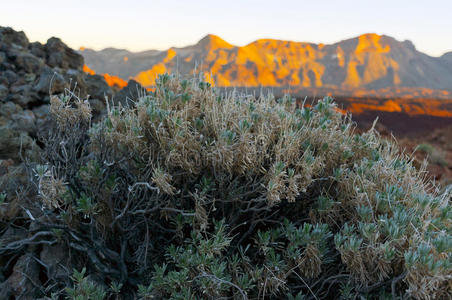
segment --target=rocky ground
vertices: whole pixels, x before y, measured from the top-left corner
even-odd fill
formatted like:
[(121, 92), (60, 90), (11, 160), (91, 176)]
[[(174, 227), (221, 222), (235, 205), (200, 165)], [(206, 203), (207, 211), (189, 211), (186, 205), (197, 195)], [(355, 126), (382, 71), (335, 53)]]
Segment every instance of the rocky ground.
[(110, 87), (101, 75), (90, 75), (82, 71), (84, 63), (84, 58), (57, 38), (50, 38), (45, 45), (38, 42), (30, 43), (23, 32), (17, 32), (10, 28), (0, 27), (0, 159), (11, 159), (17, 163), (20, 155), (32, 149), (36, 144), (33, 140), (45, 124), (50, 96), (59, 94), (67, 90), (84, 99), (88, 98), (96, 116), (105, 110), (106, 98), (110, 101), (125, 101), (126, 97), (132, 97), (141, 88), (136, 82), (130, 81), (128, 86), (120, 91)]
[[(33, 161), (40, 156), (39, 134), (45, 131), (49, 106), (50, 96), (70, 91), (82, 99), (88, 99), (93, 109), (95, 117), (99, 117), (105, 109), (106, 100), (125, 103), (128, 98), (135, 98), (138, 91), (142, 90), (141, 86), (131, 80), (123, 90), (112, 89), (101, 75), (90, 75), (83, 72), (84, 58), (57, 38), (50, 38), (45, 45), (37, 42), (30, 43), (25, 34), (6, 27), (0, 27), (0, 243), (22, 236), (26, 237), (31, 234), (22, 230), (5, 230), (3, 225), (13, 220), (34, 218), (38, 213), (28, 208), (37, 206), (30, 204), (33, 200), (26, 189), (30, 174), (24, 161)], [(36, 299), (35, 295), (39, 294), (40, 282), (47, 279), (41, 275), (43, 266), (50, 272), (56, 273), (65, 271), (58, 267), (58, 263), (65, 258), (63, 249), (58, 249), (51, 245), (39, 245), (30, 252), (18, 250), (16, 257), (3, 257), (0, 252), (0, 299)]]

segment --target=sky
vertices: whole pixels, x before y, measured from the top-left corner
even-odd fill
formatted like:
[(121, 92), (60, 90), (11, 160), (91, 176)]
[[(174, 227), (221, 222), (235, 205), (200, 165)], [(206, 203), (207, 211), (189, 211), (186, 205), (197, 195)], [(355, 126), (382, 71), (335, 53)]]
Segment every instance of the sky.
[(207, 34), (214, 34), (235, 45), (242, 46), (260, 38), (269, 38), (298, 41), (330, 44), (365, 33), (385, 34), (400, 40), (411, 40), (419, 50), (433, 56), (439, 56), (448, 51), (452, 51), (452, 0), (328, 0), (293, 1), (275, 0), (230, 0), (224, 1), (180, 0), (138, 0), (134, 1), (100, 0), (55, 1), (51, 0), (1, 0), (0, 26), (9, 26), (25, 32), (30, 40), (44, 42), (53, 35), (59, 37), (69, 46), (77, 49), (82, 46), (98, 50), (108, 47), (121, 48), (136, 51), (155, 49), (162, 50), (172, 47), (179, 47), (194, 44)]

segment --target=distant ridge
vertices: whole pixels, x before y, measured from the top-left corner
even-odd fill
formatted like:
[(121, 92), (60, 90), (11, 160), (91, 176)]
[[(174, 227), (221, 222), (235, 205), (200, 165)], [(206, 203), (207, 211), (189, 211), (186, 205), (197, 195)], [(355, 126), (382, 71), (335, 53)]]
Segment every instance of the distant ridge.
[(158, 74), (177, 71), (186, 74), (191, 74), (195, 67), (217, 86), (268, 87), (325, 88), (346, 90), (396, 88), (419, 88), (452, 90), (452, 51), (440, 57), (432, 57), (416, 50), (415, 46), (409, 41), (400, 42), (389, 36), (368, 33), (329, 45), (269, 39), (260, 39), (242, 47), (235, 46), (215, 35), (209, 34), (194, 45), (181, 48), (173, 48), (163, 51), (152, 50), (135, 53), (125, 50), (110, 48), (99, 51), (88, 49), (81, 51), (87, 65), (98, 73), (106, 73), (126, 79), (133, 78), (145, 86), (153, 86)]

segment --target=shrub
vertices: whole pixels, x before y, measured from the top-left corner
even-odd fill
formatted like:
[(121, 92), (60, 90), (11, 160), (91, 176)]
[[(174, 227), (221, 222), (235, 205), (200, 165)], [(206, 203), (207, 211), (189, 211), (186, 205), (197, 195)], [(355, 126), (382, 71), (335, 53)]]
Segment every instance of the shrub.
[(417, 151), (422, 152), (428, 154), (432, 154), (435, 149), (434, 148), (432, 145), (425, 143), (421, 144), (420, 143), (417, 147)]
[(431, 145), (429, 144), (421, 144), (417, 146), (417, 151), (424, 153), (429, 156), (428, 157), (428, 161), (431, 163), (441, 166), (447, 166), (448, 164), (445, 157), (445, 154)]
[(84, 268), (79, 272), (75, 269), (71, 278), (74, 283), (74, 288), (65, 288), (68, 295), (67, 299), (76, 300), (100, 300), (105, 299), (106, 295), (105, 291), (90, 280), (85, 276), (86, 272), (86, 268)]
[(1, 194), (0, 192), (0, 205), (4, 204), (7, 197), (6, 193), (2, 192)]
[[(70, 248), (75, 263), (101, 278), (107, 285), (112, 282), (121, 284), (124, 297), (189, 299), (233, 297), (239, 299), (274, 298), (307, 299), (337, 297), (339, 292), (344, 297), (410, 296), (421, 299), (451, 298), (452, 255), (450, 192), (440, 194), (436, 186), (426, 180), (425, 170), (415, 170), (410, 158), (399, 151), (396, 145), (381, 139), (373, 129), (361, 135), (354, 133), (354, 125), (348, 117), (340, 114), (331, 98), (327, 97), (310, 107), (298, 105), (289, 95), (277, 100), (270, 95), (258, 98), (234, 93), (224, 95), (198, 79), (183, 80), (176, 76), (164, 75), (159, 77), (155, 91), (141, 96), (133, 107), (111, 106), (102, 122), (91, 125), (89, 104), (71, 95), (63, 98), (52, 97), (51, 111), (55, 126), (46, 138), (43, 160), (35, 170), (36, 185), (45, 218), (37, 220), (33, 230), (48, 232), (43, 238), (54, 239)], [(56, 289), (60, 283), (49, 277), (47, 285)]]

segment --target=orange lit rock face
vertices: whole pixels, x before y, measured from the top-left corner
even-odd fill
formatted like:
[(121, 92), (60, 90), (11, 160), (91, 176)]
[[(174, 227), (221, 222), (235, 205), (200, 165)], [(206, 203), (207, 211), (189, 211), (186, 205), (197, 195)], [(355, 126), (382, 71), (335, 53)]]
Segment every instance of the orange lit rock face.
[[(116, 76), (114, 76), (107, 74), (103, 74), (103, 76), (108, 85), (114, 87), (114, 86), (119, 88), (121, 89), (127, 86), (127, 82), (124, 80)], [(91, 69), (86, 65), (83, 66), (83, 71), (91, 75), (95, 75), (96, 74), (94, 70)]]
[(177, 70), (187, 73), (194, 69), (196, 63), (197, 70), (208, 73), (215, 85), (224, 87), (235, 86), (242, 86), (253, 87), (264, 86), (281, 87), (285, 86), (310, 87), (333, 87), (353, 88), (362, 87), (380, 81), (385, 84), (400, 85), (399, 70), (399, 65), (391, 56), (390, 38), (383, 37), (375, 34), (365, 34), (352, 41), (330, 45), (296, 42), (268, 39), (262, 39), (241, 47), (231, 45), (217, 36), (209, 35), (193, 46), (179, 49), (172, 48), (159, 56), (152, 68), (139, 73), (133, 78), (145, 86), (155, 85), (155, 79), (160, 74)]
[(385, 88), (427, 88), (437, 90), (452, 89), (452, 53), (438, 57), (431, 57), (417, 50), (410, 41), (401, 42), (389, 36), (373, 34), (364, 34), (359, 36), (328, 45), (268, 39), (261, 39), (244, 46), (235, 46), (214, 35), (209, 35), (200, 40), (197, 44), (180, 48), (172, 48), (166, 51), (151, 50), (135, 53), (122, 49), (109, 48), (99, 51), (87, 49), (82, 52), (88, 65), (98, 72), (117, 75), (122, 78), (134, 78), (146, 87), (154, 86), (157, 75), (166, 72), (179, 72), (184, 75), (190, 75), (194, 73), (207, 74), (216, 86), (225, 87), (235, 86), (240, 87), (257, 87), (264, 86), (273, 87), (320, 88), (358, 90), (375, 90)]
[(83, 71), (91, 75), (95, 75), (95, 71), (90, 68), (86, 65), (83, 66)]
[(151, 69), (141, 72), (134, 77), (134, 79), (142, 85), (146, 87), (149, 87), (155, 85), (155, 81), (159, 74), (161, 74), (165, 73), (167, 69), (163, 63), (162, 63), (154, 65)]
[(151, 69), (138, 73), (134, 78), (135, 80), (145, 87), (150, 87), (154, 85), (155, 85), (155, 81), (158, 76), (158, 75), (166, 73), (172, 71), (167, 68), (167, 64), (173, 60), (176, 56), (177, 54), (175, 50), (173, 49), (169, 49), (166, 53), (166, 54), (163, 58), (161, 63), (158, 63), (154, 65)]
[(315, 62), (316, 58), (323, 57), (318, 52), (318, 46), (305, 43), (288, 42), (276, 40), (260, 40), (242, 47), (236, 47), (224, 41), (217, 36), (209, 35), (194, 47), (193, 51), (183, 51), (179, 54), (177, 49), (170, 49), (164, 57), (150, 69), (139, 73), (133, 78), (145, 86), (154, 85), (158, 75), (167, 72), (171, 72), (177, 69), (187, 70), (194, 67), (194, 62), (198, 62), (198, 70), (208, 74), (212, 81), (218, 86), (247, 86), (251, 87), (262, 86), (293, 86), (297, 85), (310, 86), (322, 86), (322, 75), (325, 68), (319, 63)]
[(377, 99), (353, 98), (345, 98), (344, 104), (345, 110), (353, 114), (358, 115), (370, 111), (394, 112), (398, 112), (406, 114), (410, 116), (428, 115), (428, 116), (452, 118), (452, 100), (439, 99), (413, 99), (403, 98), (383, 100)]
[(116, 76), (114, 76), (107, 74), (103, 74), (104, 78), (106, 81), (108, 85), (113, 87), (115, 86), (121, 89), (127, 86), (127, 82), (124, 80)]

